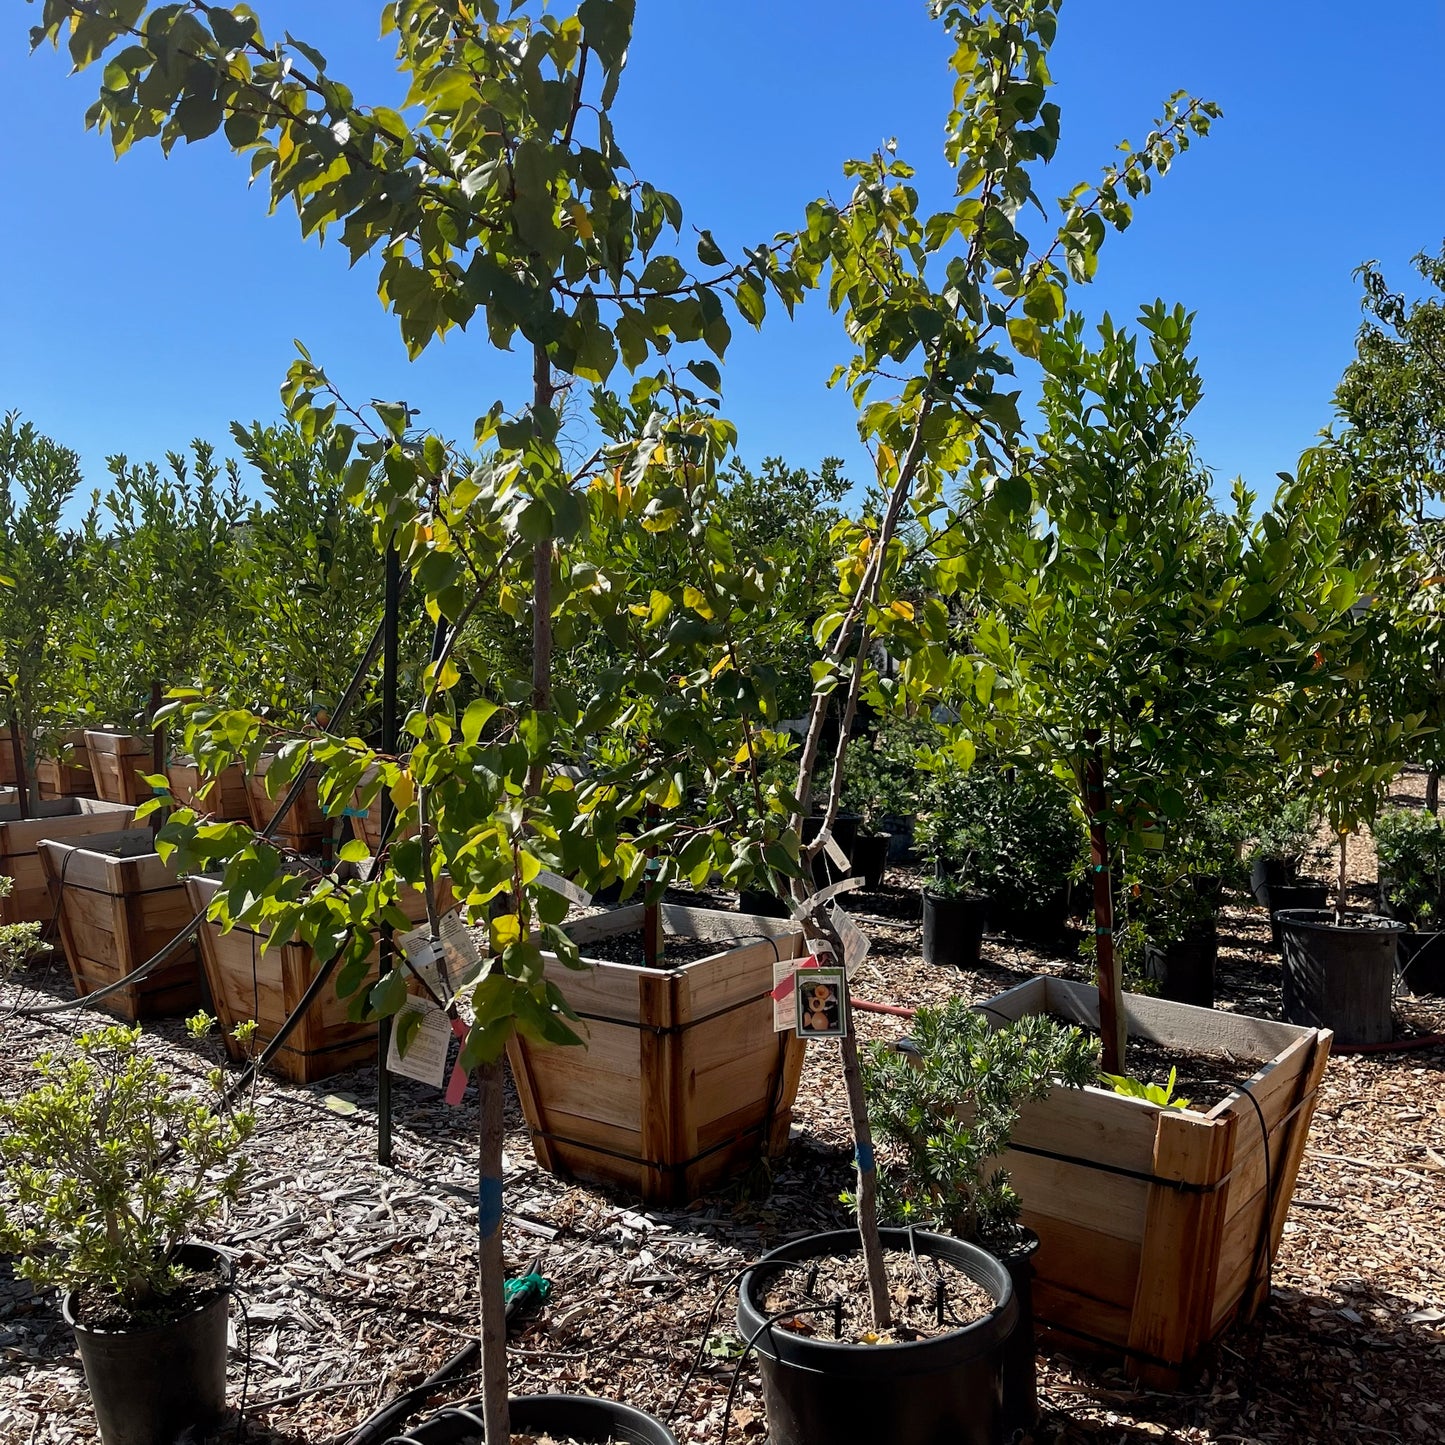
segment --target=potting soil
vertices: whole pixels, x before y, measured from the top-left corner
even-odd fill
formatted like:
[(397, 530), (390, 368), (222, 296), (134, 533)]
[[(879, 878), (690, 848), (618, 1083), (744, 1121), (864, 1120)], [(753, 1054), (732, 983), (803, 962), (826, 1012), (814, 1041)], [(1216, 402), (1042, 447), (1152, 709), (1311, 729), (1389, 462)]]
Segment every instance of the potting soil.
[(884, 1262), (893, 1312), (893, 1326), (887, 1331), (874, 1330), (865, 1263), (861, 1250), (817, 1259), (818, 1275), (797, 1268), (780, 1274), (768, 1286), (763, 1305), (769, 1317), (796, 1306), (800, 1313), (780, 1320), (782, 1327), (807, 1335), (852, 1344), (898, 1343), (940, 1336), (975, 1322), (995, 1308), (994, 1296), (956, 1267), (920, 1252), (916, 1258), (907, 1250), (884, 1250)]

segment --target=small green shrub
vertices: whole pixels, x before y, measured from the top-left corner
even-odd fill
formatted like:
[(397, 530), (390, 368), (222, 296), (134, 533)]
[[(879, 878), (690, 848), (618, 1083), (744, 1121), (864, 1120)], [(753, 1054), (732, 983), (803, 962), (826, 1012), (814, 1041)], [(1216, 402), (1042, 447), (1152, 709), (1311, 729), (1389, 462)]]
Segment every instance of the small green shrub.
[(1445, 890), (1445, 820), (1426, 810), (1407, 808), (1386, 809), (1373, 826), (1383, 898), (1397, 916), (1413, 922), (1438, 926), (1441, 897)]
[(1314, 800), (1305, 796), (1296, 796), (1286, 799), (1274, 796), (1261, 799), (1254, 810), (1253, 842), (1247, 856), (1250, 863), (1259, 858), (1286, 860), (1299, 860), (1312, 849), (1320, 819), (1318, 807)]
[(864, 1082), (876, 1140), (880, 1147), (880, 1215), (887, 1221), (933, 1225), (966, 1240), (1004, 1236), (1016, 1224), (1020, 1203), (997, 1159), (1007, 1147), (1023, 1101), (1044, 1097), (1055, 1082), (1078, 1088), (1095, 1080), (1098, 1042), (1075, 1027), (1041, 1016), (1029, 1016), (996, 1030), (960, 997), (938, 1009), (920, 1008), (912, 1026), (912, 1058), (887, 1044), (874, 1044), (863, 1060)]
[[(251, 1113), (219, 1113), (212, 1103), (182, 1091), (139, 1047), (142, 1029), (114, 1026), (80, 1035), (72, 1059), (46, 1052), (34, 1064), (44, 1082), (18, 1100), (0, 1105), (0, 1252), (20, 1256), (20, 1274), (40, 1285), (104, 1293), (126, 1310), (156, 1309), (183, 1279), (172, 1253), (239, 1193), (248, 1166), (240, 1150), (255, 1128)], [(209, 1089), (219, 1099), (223, 1076), (218, 1068), (208, 1078)]]
[[(0, 925), (0, 982), (6, 981), (20, 968), (39, 952), (43, 946), (40, 942), (41, 925), (36, 923)], [(13, 888), (13, 879), (7, 875), (0, 875), (0, 898), (8, 897)]]

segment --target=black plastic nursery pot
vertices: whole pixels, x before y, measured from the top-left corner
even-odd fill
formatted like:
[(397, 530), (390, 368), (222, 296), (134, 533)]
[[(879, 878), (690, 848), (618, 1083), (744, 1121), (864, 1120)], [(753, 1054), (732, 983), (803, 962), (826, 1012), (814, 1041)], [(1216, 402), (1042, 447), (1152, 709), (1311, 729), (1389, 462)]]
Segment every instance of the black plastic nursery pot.
[[(859, 813), (839, 812), (833, 820), (832, 837), (844, 854), (851, 858), (862, 817)], [(812, 864), (815, 885), (820, 888), (843, 879), (847, 874), (834, 863), (827, 850), (823, 849), (814, 856)], [(805, 845), (814, 842), (822, 829), (823, 816), (817, 815), (803, 819), (802, 841)]]
[(1279, 953), (1281, 944), (1278, 913), (1285, 910), (1325, 911), (1329, 898), (1329, 885), (1319, 882), (1303, 881), (1290, 884), (1273, 886), (1270, 890), (1271, 908), (1271, 937), (1273, 950)]
[(1259, 857), (1252, 863), (1250, 879), (1251, 892), (1260, 905), (1267, 908), (1278, 906), (1272, 903), (1272, 893), (1275, 888), (1291, 885), (1296, 881), (1299, 859), (1294, 857), (1284, 858)]
[(946, 896), (932, 893), (925, 888), (922, 894), (922, 955), (925, 962), (933, 965), (966, 968), (976, 967), (980, 961), (982, 939), (988, 917), (988, 901), (975, 895)]
[(1069, 896), (1066, 888), (1060, 888), (1045, 896), (1037, 899), (1002, 898), (996, 895), (989, 895), (988, 912), (988, 931), (1034, 942), (1055, 943), (1064, 936), (1069, 918)]
[(1161, 944), (1147, 943), (1144, 952), (1144, 975), (1157, 985), (1159, 996), (1171, 1001), (1206, 1008), (1214, 1007), (1218, 940), (1217, 926), (1211, 923), (1192, 931), (1183, 938)]
[[(790, 1267), (859, 1248), (857, 1232), (848, 1229), (795, 1240), (766, 1254), (741, 1280), (737, 1322), (743, 1341), (753, 1341), (759, 1359), (770, 1445), (999, 1445), (1002, 1435), (1003, 1386), (1006, 1345), (1018, 1322), (1018, 1303), (1006, 1268), (979, 1247), (945, 1236), (915, 1231), (910, 1238), (920, 1254), (949, 1262), (987, 1290), (996, 1302), (994, 1309), (974, 1323), (929, 1339), (890, 1344), (860, 1345), (804, 1336), (767, 1322), (762, 1303), (773, 1280)], [(910, 1234), (901, 1228), (880, 1231), (886, 1248), (908, 1250)]]
[(1403, 982), (1413, 994), (1445, 995), (1445, 932), (1433, 931), (1408, 931), (1398, 936), (1399, 973)]
[(858, 835), (849, 854), (854, 874), (862, 879), (866, 890), (875, 891), (881, 887), (888, 860), (891, 838), (887, 833)]
[[(673, 1434), (656, 1419), (634, 1408), (608, 1400), (588, 1396), (540, 1395), (512, 1397), (508, 1402), (513, 1435), (528, 1434), (589, 1445), (678, 1445)], [(391, 1441), (417, 1445), (455, 1445), (483, 1439), (482, 1401), (478, 1398), (440, 1411)]]
[(187, 1431), (199, 1432), (214, 1424), (225, 1412), (228, 1311), (233, 1271), (229, 1257), (207, 1245), (192, 1243), (179, 1247), (176, 1261), (196, 1271), (220, 1271), (225, 1282), (221, 1292), (187, 1313), (160, 1325), (125, 1331), (91, 1329), (76, 1319), (80, 1301), (73, 1290), (62, 1301), (63, 1316), (74, 1330), (103, 1445), (170, 1445)]
[(1337, 1043), (1348, 1045), (1387, 1043), (1393, 1036), (1392, 1006), (1399, 937), (1406, 931), (1403, 924), (1376, 914), (1347, 914), (1343, 925), (1337, 925), (1331, 910), (1286, 910), (1278, 914), (1284, 975), (1283, 986), (1284, 1016), (1289, 1022), (1334, 1030)]
[(1018, 1307), (1017, 1323), (1004, 1344), (1001, 1440), (1012, 1441), (1018, 1433), (1029, 1434), (1037, 1423), (1040, 1413), (1038, 1398), (1036, 1342), (1032, 1301), (1033, 1261), (1040, 1244), (1038, 1234), (1021, 1227), (1014, 1237), (1006, 1240), (985, 1240), (982, 1245), (1007, 1270)]
[(740, 889), (738, 911), (743, 914), (759, 917), (776, 918), (786, 918), (790, 916), (790, 910), (787, 903), (772, 892), (761, 889)]

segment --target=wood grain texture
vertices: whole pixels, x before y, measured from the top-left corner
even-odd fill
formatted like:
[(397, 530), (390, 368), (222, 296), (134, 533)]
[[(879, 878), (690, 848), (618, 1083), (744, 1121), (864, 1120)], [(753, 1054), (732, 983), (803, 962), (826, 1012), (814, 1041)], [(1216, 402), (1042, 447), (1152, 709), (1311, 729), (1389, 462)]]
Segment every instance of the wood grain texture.
[(55, 904), (38, 855), (39, 845), (44, 839), (68, 840), (127, 827), (132, 821), (134, 809), (126, 805), (75, 797), (37, 802), (30, 819), (21, 819), (17, 805), (0, 806), (0, 872), (14, 879), (13, 893), (0, 901), (0, 923), (38, 922), (49, 924), (55, 913)]
[[(1123, 1000), (1131, 1034), (1177, 1049), (1228, 1054), (1261, 1065), (1242, 1087), (1254, 1103), (1234, 1091), (1206, 1114), (1167, 1109), (1097, 1089), (1054, 1089), (1045, 1100), (1025, 1106), (1005, 1161), (1023, 1203), (1023, 1221), (1040, 1235), (1034, 1304), (1041, 1327), (1055, 1330), (1058, 1343), (1120, 1352), (1133, 1376), (1154, 1388), (1176, 1388), (1194, 1377), (1222, 1328), (1257, 1305), (1265, 1256), (1259, 1240), (1266, 1225), (1274, 1248), (1281, 1236), (1329, 1046), (1329, 1037), (1311, 1029), (1128, 995)], [(1086, 986), (1051, 978), (1031, 979), (984, 1004), (989, 1020), (1043, 1013), (1088, 1026), (1097, 1021), (1097, 993)], [(1261, 1116), (1270, 1140), (1272, 1191), (1266, 1188)]]
[[(314, 774), (304, 785), (299, 796), (274, 836), (277, 842), (298, 852), (318, 852), (323, 840), (332, 830), (332, 824), (321, 808), (318, 800), (316, 780)], [(253, 827), (261, 832), (269, 825), (290, 787), (280, 789), (276, 798), (268, 796), (265, 777), (274, 758), (264, 754), (257, 762), (255, 769), (246, 774), (247, 797)]]
[[(595, 1182), (636, 1189), (652, 1204), (681, 1204), (787, 1144), (805, 1044), (773, 1030), (773, 963), (804, 950), (798, 928), (729, 950), (726, 942), (756, 932), (748, 918), (667, 905), (661, 917), (669, 935), (717, 938), (721, 952), (674, 968), (649, 969), (593, 959), (580, 974), (549, 958), (547, 973), (585, 1020), (586, 1048), (548, 1048), (514, 1038), (507, 1052), (540, 1165)], [(637, 930), (643, 919), (641, 904), (577, 920), (568, 929), (583, 947), (609, 935)]]
[(217, 777), (207, 778), (193, 759), (182, 756), (172, 758), (166, 770), (176, 804), (208, 815), (215, 821), (235, 821), (250, 822), (251, 816), (244, 771), (239, 763), (228, 765)]
[(152, 787), (144, 778), (153, 771), (151, 737), (104, 730), (86, 730), (85, 745), (97, 793), (102, 800), (136, 806), (152, 796)]

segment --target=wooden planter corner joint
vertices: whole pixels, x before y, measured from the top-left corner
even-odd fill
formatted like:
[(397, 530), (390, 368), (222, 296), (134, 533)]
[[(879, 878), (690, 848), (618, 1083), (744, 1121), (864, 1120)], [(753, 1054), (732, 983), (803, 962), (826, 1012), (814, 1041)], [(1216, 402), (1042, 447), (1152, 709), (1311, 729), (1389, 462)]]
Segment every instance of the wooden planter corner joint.
[(112, 832), (129, 827), (133, 819), (133, 807), (97, 800), (73, 797), (39, 802), (32, 806), (30, 818), (21, 819), (18, 804), (0, 805), (0, 872), (15, 880), (11, 896), (0, 899), (0, 923), (40, 922), (49, 925), (55, 914), (54, 902), (39, 855), (39, 845), (44, 839), (69, 840), (87, 835)]
[(85, 744), (97, 794), (102, 800), (136, 806), (152, 797), (153, 789), (145, 777), (154, 771), (151, 738), (102, 729), (85, 731)]
[[(273, 836), (277, 843), (300, 853), (316, 853), (332, 829), (332, 823), (321, 808), (318, 798), (317, 779), (314, 771), (303, 786), (299, 795)], [(258, 759), (255, 768), (247, 773), (245, 779), (252, 825), (258, 831), (265, 831), (289, 791), (289, 785), (278, 790), (276, 797), (269, 796), (266, 785), (266, 775), (274, 756), (267, 753)]]
[[(1124, 1357), (1131, 1374), (1156, 1388), (1175, 1389), (1195, 1378), (1210, 1347), (1233, 1321), (1249, 1319), (1267, 1296), (1269, 1265), (1279, 1247), (1331, 1044), (1330, 1032), (1126, 994), (1128, 1034), (1171, 1048), (1226, 1054), (1261, 1065), (1247, 1081), (1206, 1113), (1165, 1108), (1098, 1088), (1054, 1088), (1045, 1100), (1025, 1105), (1005, 1161), (1022, 1204), (1023, 1222), (1040, 1236), (1034, 1291), (1035, 1318), (1057, 1346)], [(1097, 1028), (1099, 996), (1092, 987), (1039, 976), (984, 1003), (991, 1023), (1038, 1013)]]
[[(126, 978), (177, 937), (194, 916), (182, 879), (155, 851), (152, 832), (145, 827), (92, 835), (73, 842), (46, 840), (40, 844), (39, 855), (46, 878), (59, 902), (59, 933), (79, 997)], [(142, 980), (110, 995), (98, 1005), (130, 1021), (189, 1013), (202, 1004), (198, 951), (194, 940)]]
[(806, 1044), (790, 1032), (773, 1032), (773, 964), (805, 954), (803, 935), (791, 921), (661, 905), (662, 924), (666, 935), (718, 940), (720, 952), (697, 961), (656, 969), (587, 958), (587, 943), (640, 928), (644, 911), (640, 904), (585, 918), (568, 926), (590, 968), (578, 973), (549, 958), (548, 972), (582, 1020), (586, 1047), (548, 1047), (517, 1037), (508, 1044), (509, 1059), (538, 1161), (547, 1170), (626, 1189), (657, 1205), (683, 1204), (761, 1159), (786, 1149)]
[(99, 796), (91, 769), (84, 731), (78, 731), (65, 738), (55, 754), (38, 758), (35, 768), (35, 783), (40, 800), (44, 801), (67, 797), (95, 798)]

